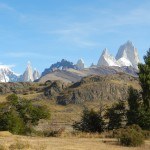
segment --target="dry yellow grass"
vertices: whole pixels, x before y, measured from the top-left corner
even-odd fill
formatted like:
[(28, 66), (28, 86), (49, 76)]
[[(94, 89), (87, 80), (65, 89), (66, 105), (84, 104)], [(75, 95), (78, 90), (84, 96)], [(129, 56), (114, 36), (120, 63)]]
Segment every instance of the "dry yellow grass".
[(15, 136), (13, 137), (0, 137), (0, 144), (5, 143), (7, 146), (8, 147), (17, 141), (17, 142), (19, 141), (21, 143), (28, 143), (31, 150), (149, 150), (150, 148), (150, 141), (145, 142), (145, 143), (146, 144), (141, 147), (135, 148), (123, 147), (117, 144), (115, 139), (109, 139), (91, 138), (78, 138), (74, 137), (66, 138), (45, 138), (29, 137), (19, 136)]
[(0, 131), (0, 137), (9, 137), (13, 135), (8, 131)]

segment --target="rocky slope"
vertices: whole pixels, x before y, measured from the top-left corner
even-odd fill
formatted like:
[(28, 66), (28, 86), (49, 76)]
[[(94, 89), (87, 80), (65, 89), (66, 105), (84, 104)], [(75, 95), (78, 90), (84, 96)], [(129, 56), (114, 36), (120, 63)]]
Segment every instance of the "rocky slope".
[(120, 99), (125, 100), (127, 99), (128, 94), (128, 90), (129, 86), (132, 86), (137, 89), (140, 89), (138, 78), (126, 74), (120, 73), (116, 73), (118, 74), (110, 75), (103, 75), (97, 76), (99, 75), (94, 75), (87, 77), (84, 78), (80, 81), (75, 83), (68, 87), (63, 85), (63, 83), (60, 83), (54, 86), (53, 85), (54, 83), (50, 85), (46, 91), (50, 91), (49, 94), (45, 94), (49, 99), (53, 99), (54, 98), (51, 91), (55, 92), (55, 99), (57, 99), (57, 103), (59, 104), (66, 105), (71, 103), (76, 104), (84, 103), (86, 101), (115, 101)]
[(0, 83), (0, 95), (11, 94), (11, 93), (20, 94), (26, 95), (30, 93), (37, 93), (41, 91), (44, 91), (42, 90), (46, 87), (45, 86), (41, 86), (39, 83), (25, 82), (10, 82), (8, 83)]

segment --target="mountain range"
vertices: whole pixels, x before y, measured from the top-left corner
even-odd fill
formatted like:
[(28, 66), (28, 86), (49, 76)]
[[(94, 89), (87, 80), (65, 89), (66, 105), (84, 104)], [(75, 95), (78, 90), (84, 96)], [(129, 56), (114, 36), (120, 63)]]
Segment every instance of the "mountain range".
[(10, 67), (9, 67), (5, 65), (0, 65), (0, 82), (32, 82), (40, 78), (40, 74), (39, 73), (35, 68), (33, 72), (33, 70), (30, 62), (29, 61), (27, 67), (25, 71), (22, 75), (19, 75), (13, 72)]
[(11, 70), (11, 68), (5, 65), (0, 65), (0, 82), (28, 82), (39, 81), (44, 82), (47, 80), (62, 80), (68, 82), (76, 82), (80, 80), (83, 77), (90, 75), (97, 74), (95, 75), (104, 74), (113, 74), (117, 72), (122, 72), (133, 75), (133, 76), (137, 76), (138, 67), (138, 63), (140, 62), (137, 48), (135, 48), (135, 47), (131, 41), (127, 41), (125, 44), (121, 45), (116, 55), (116, 57), (113, 57), (109, 52), (107, 48), (105, 48), (100, 57), (98, 61), (97, 65), (92, 64), (90, 68), (85, 68), (85, 65), (83, 59), (79, 59), (76, 64), (67, 60), (63, 59), (59, 62), (57, 62), (53, 64), (48, 68), (44, 69), (40, 77), (40, 74), (35, 68), (33, 72), (33, 70), (30, 62), (28, 62), (27, 67), (23, 74), (22, 75), (18, 75)]
[(121, 45), (116, 56), (117, 57), (114, 57), (111, 55), (109, 53), (107, 49), (108, 48), (105, 48), (98, 62), (97, 66), (120, 66), (118, 67), (126, 66), (130, 66), (136, 69), (138, 69), (138, 63), (140, 63), (140, 62), (137, 49), (136, 49), (131, 41), (127, 41), (125, 44)]

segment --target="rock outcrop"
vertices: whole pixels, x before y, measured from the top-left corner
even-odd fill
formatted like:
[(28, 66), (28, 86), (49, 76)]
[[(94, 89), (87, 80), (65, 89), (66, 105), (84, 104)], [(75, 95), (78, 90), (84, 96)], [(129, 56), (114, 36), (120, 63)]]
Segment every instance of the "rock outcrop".
[[(86, 101), (97, 101), (95, 100), (102, 101), (115, 101), (120, 99), (122, 100), (126, 100), (128, 95), (128, 90), (129, 86), (132, 86), (137, 89), (140, 89), (138, 78), (128, 75), (121, 73), (117, 73), (119, 74), (109, 75), (99, 75), (101, 76), (94, 75), (87, 77), (83, 78), (82, 80), (71, 85), (70, 87), (66, 88), (63, 91), (62, 85), (59, 87), (62, 87), (58, 90), (57, 91), (57, 94), (53, 94), (57, 97), (57, 103), (60, 104), (65, 105), (70, 103), (77, 104), (82, 103)], [(54, 91), (52, 87), (52, 92), (50, 90), (50, 95)]]

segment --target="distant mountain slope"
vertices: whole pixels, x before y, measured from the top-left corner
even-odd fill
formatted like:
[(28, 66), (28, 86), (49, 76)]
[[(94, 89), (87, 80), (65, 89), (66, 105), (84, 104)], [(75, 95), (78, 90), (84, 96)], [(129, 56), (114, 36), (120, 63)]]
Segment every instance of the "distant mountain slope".
[(61, 61), (51, 65), (50, 68), (45, 69), (42, 73), (42, 77), (43, 76), (56, 70), (65, 70), (71, 68), (76, 69), (76, 66), (71, 62), (64, 59), (61, 60)]
[(57, 70), (48, 74), (47, 74), (39, 79), (38, 82), (46, 82), (48, 80), (52, 80), (52, 81), (56, 80), (60, 80), (67, 83), (76, 82), (80, 80), (84, 77), (91, 75), (102, 75), (115, 74), (119, 72), (120, 72), (132, 75), (132, 76), (136, 76), (137, 78), (137, 70), (131, 67), (108, 67), (102, 66), (100, 67), (96, 67), (88, 68), (81, 70), (70, 69), (64, 70)]

